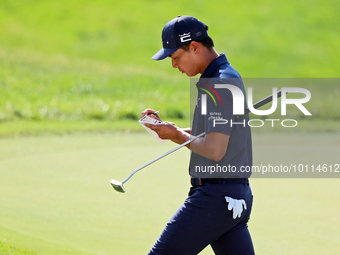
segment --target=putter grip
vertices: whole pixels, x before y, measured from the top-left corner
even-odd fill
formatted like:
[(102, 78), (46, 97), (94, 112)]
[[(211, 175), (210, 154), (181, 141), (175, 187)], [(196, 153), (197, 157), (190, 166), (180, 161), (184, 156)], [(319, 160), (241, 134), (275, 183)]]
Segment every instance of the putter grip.
[[(273, 95), (271, 95), (259, 101), (252, 106), (256, 109), (259, 108), (264, 105), (272, 101), (273, 99)], [(246, 112), (242, 115), (237, 115), (237, 119), (238, 118), (247, 114), (250, 113), (250, 109), (248, 108), (244, 111)], [(281, 90), (277, 92), (277, 97), (280, 98), (282, 93), (281, 94)]]

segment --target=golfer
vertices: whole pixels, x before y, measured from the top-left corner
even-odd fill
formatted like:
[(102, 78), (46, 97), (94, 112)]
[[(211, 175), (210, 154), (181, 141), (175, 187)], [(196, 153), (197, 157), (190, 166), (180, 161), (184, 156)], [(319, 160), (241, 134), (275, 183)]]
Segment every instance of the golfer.
[[(197, 85), (198, 94), (192, 128), (181, 129), (171, 122), (164, 122), (160, 125), (147, 125), (163, 139), (169, 139), (176, 143), (181, 144), (189, 140), (191, 135), (195, 136), (206, 131), (206, 136), (197, 139), (187, 146), (191, 151), (189, 170), (191, 178), (191, 186), (188, 197), (166, 225), (160, 236), (151, 249), (148, 254), (157, 255), (171, 254), (176, 255), (195, 255), (201, 252), (206, 246), (210, 245), (215, 253), (220, 255), (233, 254), (243, 255), (254, 254), (254, 250), (247, 224), (252, 208), (252, 194), (248, 180), (250, 172), (240, 171), (252, 165), (252, 149), (250, 128), (247, 124), (249, 119), (248, 115), (239, 118), (233, 114), (233, 95), (231, 87), (236, 87), (245, 94), (244, 87), (240, 75), (231, 65), (224, 54), (218, 54), (214, 48), (214, 44), (207, 31), (208, 27), (196, 18), (189, 16), (179, 16), (167, 23), (163, 29), (162, 36), (163, 48), (152, 57), (155, 61), (170, 57), (172, 62), (172, 66), (190, 77), (201, 74)], [(147, 109), (142, 112), (142, 116), (153, 114), (159, 117), (155, 110)], [(228, 85), (230, 89), (222, 86), (214, 86), (217, 84)]]

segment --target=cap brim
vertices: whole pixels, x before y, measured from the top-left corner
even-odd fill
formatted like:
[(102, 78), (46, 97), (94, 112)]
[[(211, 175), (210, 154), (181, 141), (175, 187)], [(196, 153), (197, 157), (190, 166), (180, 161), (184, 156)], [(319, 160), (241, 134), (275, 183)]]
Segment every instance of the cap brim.
[(174, 48), (163, 48), (156, 53), (152, 58), (152, 59), (157, 60), (161, 60), (166, 58), (167, 57), (168, 57), (180, 48), (181, 47), (178, 47)]

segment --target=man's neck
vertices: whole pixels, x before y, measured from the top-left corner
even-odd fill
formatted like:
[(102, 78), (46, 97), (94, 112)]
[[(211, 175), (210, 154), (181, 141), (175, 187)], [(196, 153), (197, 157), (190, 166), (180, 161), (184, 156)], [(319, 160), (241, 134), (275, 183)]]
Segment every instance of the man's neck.
[(202, 62), (200, 74), (203, 74), (206, 69), (212, 61), (218, 57), (219, 55), (213, 47), (211, 50), (210, 50), (204, 47), (203, 61)]

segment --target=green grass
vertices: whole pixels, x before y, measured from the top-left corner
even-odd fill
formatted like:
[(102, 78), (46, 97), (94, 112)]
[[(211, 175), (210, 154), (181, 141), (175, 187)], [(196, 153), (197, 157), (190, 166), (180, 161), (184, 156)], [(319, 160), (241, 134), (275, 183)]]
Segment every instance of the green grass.
[(4, 245), (4, 244), (0, 242), (0, 254), (5, 255), (38, 255), (36, 254), (38, 253), (27, 250), (19, 249), (8, 245)]
[(151, 61), (150, 57), (161, 45), (160, 32), (166, 22), (180, 14), (189, 14), (198, 17), (210, 26), (210, 35), (215, 38), (218, 51), (226, 51), (234, 64), (247, 77), (337, 77), (339, 61), (336, 49), (339, 44), (339, 35), (334, 27), (340, 22), (336, 11), (339, 4), (336, 0), (320, 1), (264, 1), (237, 3), (225, 3), (215, 0), (208, 3), (203, 1), (193, 4), (188, 1), (163, 2), (145, 1), (131, 1), (122, 2), (103, 0), (95, 2), (80, 0), (69, 2), (65, 0), (56, 2), (46, 0), (34, 1), (17, 1), (3, 0), (1, 4), (1, 45), (10, 50), (22, 49), (41, 52), (51, 55), (57, 55), (103, 60), (120, 65), (128, 65), (149, 66), (153, 69), (163, 70), (165, 63), (161, 65)]
[[(146, 133), (145, 129), (136, 121), (125, 120), (117, 121), (108, 121), (104, 120), (100, 121), (94, 120), (80, 120), (74, 121), (70, 120), (60, 121), (47, 120), (35, 121), (25, 121), (19, 120), (3, 123), (0, 126), (0, 138), (13, 138), (23, 136), (43, 136), (73, 134), (106, 134), (104, 133), (110, 134), (123, 133), (127, 134), (132, 133)], [(279, 121), (274, 121), (274, 125), (272, 128), (272, 122), (269, 120), (263, 119), (263, 127), (253, 127), (251, 132), (260, 134), (269, 133), (278, 133), (282, 132), (289, 133), (303, 133), (307, 132), (314, 133), (325, 132), (336, 133), (340, 133), (340, 122), (332, 120), (297, 120), (297, 126), (292, 128), (282, 126), (281, 122), (287, 118), (279, 118)], [(186, 119), (168, 119), (173, 122), (181, 128), (190, 127), (190, 122)], [(250, 125), (261, 125), (261, 122), (257, 121), (253, 121)], [(284, 122), (284, 125), (294, 125), (294, 122), (289, 122)], [(256, 116), (254, 119), (260, 120)]]
[[(47, 63), (52, 59), (45, 61), (44, 57), (33, 56), (36, 59), (28, 59), (26, 64), (17, 54), (13, 56), (5, 54), (0, 58), (4, 61), (14, 61), (5, 65), (0, 75), (4, 91), (0, 94), (1, 102), (1, 109), (0, 120), (9, 121), (18, 119), (37, 120), (45, 119), (59, 120), (72, 119), (70, 120), (88, 119), (107, 120), (138, 119), (141, 111), (148, 107), (158, 105), (163, 114), (171, 118), (186, 118), (185, 109), (189, 109), (189, 103), (185, 103), (190, 94), (184, 90), (180, 94), (180, 84), (173, 86), (170, 81), (170, 76), (166, 82), (167, 75), (160, 73), (151, 76), (152, 71), (147, 68), (122, 67), (117, 68), (113, 65), (100, 62), (96, 64), (89, 61), (75, 60), (79, 64), (65, 63)], [(174, 105), (156, 102), (167, 102), (169, 93)], [(45, 66), (41, 66), (38, 61), (42, 61)]]
[[(101, 0), (95, 1), (1, 0), (0, 8), (0, 192), (0, 227), (0, 253), (9, 254), (15, 250), (23, 254), (31, 254), (25, 249), (41, 254), (137, 254), (146, 253), (171, 215), (185, 197), (188, 185), (187, 167), (188, 153), (177, 154), (177, 162), (167, 158), (159, 165), (150, 168), (127, 184), (128, 193), (122, 196), (113, 192), (107, 181), (113, 178), (122, 179), (141, 163), (174, 147), (169, 144), (160, 146), (148, 135), (127, 134), (145, 131), (137, 122), (140, 112), (148, 107), (159, 110), (163, 119), (172, 121), (182, 127), (189, 126), (190, 105), (189, 79), (172, 68), (169, 60), (157, 62), (150, 58), (161, 46), (160, 33), (165, 23), (180, 14), (194, 15), (209, 25), (209, 34), (214, 40), (218, 53), (225, 52), (232, 65), (246, 78), (339, 78), (340, 54), (340, 36), (337, 30), (340, 19), (338, 14), (339, 2), (334, 0), (322, 1), (245, 1), (241, 2), (201, 1), (117, 1)], [(335, 254), (339, 249), (339, 231), (334, 226), (339, 208), (333, 202), (335, 194), (339, 193), (337, 180), (276, 180), (254, 179), (253, 188), (258, 198), (255, 204), (251, 229), (258, 254)], [(304, 156), (304, 163), (323, 157), (329, 163), (338, 147), (332, 143), (340, 127), (338, 80), (328, 79), (318, 83), (313, 80), (296, 80), (282, 79), (282, 86), (306, 87), (312, 92), (312, 100), (305, 105), (314, 116), (304, 118), (296, 107), (289, 108), (289, 117), (299, 121), (297, 129), (269, 128), (254, 129), (254, 134), (262, 136), (270, 131), (272, 136), (263, 138), (268, 142), (255, 149), (258, 162), (262, 162), (269, 152), (275, 152), (271, 143), (279, 132), (296, 138), (310, 132), (310, 148), (321, 143), (319, 154), (310, 150)], [(254, 102), (271, 93), (272, 81), (268, 79), (254, 88)], [(288, 146), (282, 146), (295, 152), (287, 155), (288, 160), (301, 153)], [(319, 131), (334, 132), (322, 137)], [(270, 117), (278, 118), (279, 110)], [(323, 213), (323, 208), (328, 208), (326, 218)], [(246, 87), (250, 86), (249, 80), (244, 79)], [(208, 249), (201, 254), (211, 254)], [(284, 137), (282, 144), (290, 140)], [(316, 195), (314, 187), (319, 187)], [(172, 182), (159, 182), (165, 179)]]
[[(235, 3), (223, 3), (219, 1), (201, 2), (193, 5), (187, 1), (164, 2), (144, 1), (115, 2), (104, 0), (93, 3), (89, 1), (21, 1), (14, 2), (6, 0), (0, 2), (0, 123), (5, 126), (9, 122), (20, 120), (28, 121), (49, 120), (58, 121), (71, 120), (100, 120), (119, 121), (127, 119), (136, 120), (145, 107), (158, 108), (164, 118), (189, 119), (189, 83), (188, 78), (173, 70), (169, 60), (153, 61), (149, 58), (161, 47), (160, 35), (163, 25), (170, 19), (180, 14), (190, 14), (198, 17), (210, 26), (209, 32), (215, 41), (217, 51), (226, 53), (229, 59), (243, 77), (284, 78), (293, 78), (338, 77), (339, 55), (339, 35), (334, 28), (340, 21), (335, 9), (340, 4), (336, 1), (270, 1)], [(314, 113), (313, 118), (330, 119), (340, 119), (336, 110), (339, 106), (339, 87), (336, 82), (321, 86), (314, 86), (309, 106)], [(270, 93), (265, 85), (256, 91), (261, 97)]]
[[(105, 135), (84, 135), (36, 137), (24, 137), (0, 140), (0, 192), (7, 195), (0, 196), (0, 241), (4, 244), (31, 250), (41, 255), (66, 254), (74, 255), (107, 254), (145, 254), (157, 238), (167, 221), (184, 200), (189, 188), (189, 177), (187, 172), (189, 151), (185, 148), (159, 161), (138, 173), (125, 184), (126, 194), (116, 193), (109, 184), (110, 179), (123, 180), (136, 168), (175, 147), (173, 143), (160, 144), (148, 134)], [(338, 179), (295, 178), (294, 174), (289, 178), (255, 178), (251, 180), (254, 197), (254, 206), (250, 226), (257, 254), (335, 254), (340, 248), (340, 233), (336, 223), (340, 204), (334, 202), (339, 191)], [(339, 137), (334, 134), (282, 134), (254, 134), (254, 164), (302, 163), (303, 164), (338, 163)], [(202, 254), (213, 254), (208, 247)]]
[[(29, 121), (18, 120), (4, 123), (0, 126), (0, 138), (5, 138), (23, 136), (37, 136), (60, 135), (68, 134), (91, 133), (146, 133), (145, 129), (136, 121), (126, 120), (115, 121), (105, 120), (100, 121), (96, 120), (71, 120), (57, 121), (51, 120)], [(178, 126), (182, 128), (189, 127), (190, 123), (188, 119), (169, 119), (169, 121), (175, 121)], [(335, 131), (332, 128), (331, 131)]]

